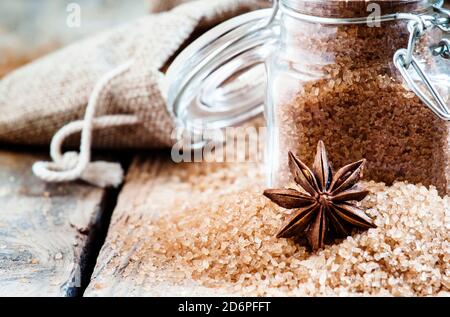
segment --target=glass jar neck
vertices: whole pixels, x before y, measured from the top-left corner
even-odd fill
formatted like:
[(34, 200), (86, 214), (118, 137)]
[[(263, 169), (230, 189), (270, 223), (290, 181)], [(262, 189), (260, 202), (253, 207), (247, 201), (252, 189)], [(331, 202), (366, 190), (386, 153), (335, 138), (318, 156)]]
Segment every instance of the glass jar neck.
[(385, 15), (397, 13), (418, 12), (425, 11), (430, 8), (433, 4), (441, 2), (440, 0), (436, 1), (424, 0), (376, 0), (372, 1), (356, 0), (279, 0), (283, 7), (287, 10), (291, 10), (301, 14), (320, 17), (333, 18), (355, 18), (366, 17), (374, 13)]

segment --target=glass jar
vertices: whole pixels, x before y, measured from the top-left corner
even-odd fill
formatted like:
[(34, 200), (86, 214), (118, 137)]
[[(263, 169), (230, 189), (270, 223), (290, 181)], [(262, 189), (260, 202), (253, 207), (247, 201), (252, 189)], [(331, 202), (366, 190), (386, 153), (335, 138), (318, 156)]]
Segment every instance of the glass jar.
[[(421, 0), (337, 1), (313, 0), (280, 0), (270, 9), (256, 11), (233, 19), (208, 32), (179, 55), (168, 72), (169, 86), (168, 93), (169, 109), (178, 125), (196, 134), (206, 129), (219, 129), (239, 124), (264, 110), (268, 130), (266, 158), (269, 186), (286, 186), (292, 182), (287, 163), (288, 152), (292, 151), (311, 166), (317, 142), (323, 140), (327, 148), (331, 162), (337, 168), (362, 158), (368, 159), (365, 178), (390, 184), (397, 180), (436, 186), (442, 195), (450, 191), (449, 121), (450, 61), (450, 42), (444, 39), (443, 32), (449, 32), (450, 13), (442, 8), (442, 1), (435, 3)], [(202, 146), (206, 140), (202, 140), (192, 146)]]

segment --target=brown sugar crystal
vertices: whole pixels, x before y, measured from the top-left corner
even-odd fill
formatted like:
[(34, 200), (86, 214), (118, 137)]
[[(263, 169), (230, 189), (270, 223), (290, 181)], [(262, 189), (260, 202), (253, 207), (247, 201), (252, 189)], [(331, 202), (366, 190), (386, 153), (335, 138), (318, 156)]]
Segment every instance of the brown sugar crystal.
[[(289, 70), (278, 72), (272, 80), (273, 112), (273, 124), (279, 129), (275, 150), (277, 163), (272, 173), (279, 176), (274, 185), (283, 185), (290, 172), (286, 168), (288, 150), (292, 151), (309, 165), (313, 162), (314, 148), (319, 140), (323, 140), (329, 152), (330, 160), (338, 167), (363, 158), (368, 160), (364, 178), (391, 184), (397, 180), (436, 186), (440, 194), (447, 194), (449, 189), (448, 148), (448, 123), (436, 117), (428, 107), (412, 92), (407, 89), (403, 80), (393, 63), (393, 56), (398, 49), (407, 47), (409, 34), (405, 21), (384, 22), (378, 27), (369, 27), (365, 24), (329, 26), (286, 19), (285, 24), (286, 36), (282, 56), (289, 61)], [(433, 60), (427, 57), (428, 47), (434, 36), (442, 36), (430, 30), (418, 43), (415, 54), (423, 59), (427, 72), (433, 73)], [(349, 16), (348, 6), (343, 6), (341, 16)], [(449, 100), (444, 88), (444, 99)], [(354, 0), (352, 10), (356, 8)]]

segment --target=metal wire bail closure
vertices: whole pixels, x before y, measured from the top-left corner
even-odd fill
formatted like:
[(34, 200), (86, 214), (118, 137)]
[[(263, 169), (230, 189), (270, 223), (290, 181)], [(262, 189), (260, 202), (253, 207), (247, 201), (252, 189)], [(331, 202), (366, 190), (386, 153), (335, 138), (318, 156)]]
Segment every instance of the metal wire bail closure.
[[(428, 28), (438, 27), (445, 32), (450, 32), (450, 11), (439, 7), (443, 4), (433, 6), (435, 14), (422, 16), (412, 15), (411, 20), (408, 24), (408, 28), (410, 35), (407, 49), (399, 49), (394, 56), (394, 63), (396, 67), (400, 72), (410, 89), (441, 119), (450, 120), (450, 110), (442, 97), (432, 82), (429, 77), (421, 67), (413, 55), (416, 43), (426, 32)], [(440, 56), (446, 59), (450, 59), (450, 41), (447, 39), (442, 39), (439, 43), (431, 47), (433, 56)], [(425, 91), (413, 80), (411, 72), (409, 70), (411, 66), (416, 75), (420, 78), (426, 89)]]

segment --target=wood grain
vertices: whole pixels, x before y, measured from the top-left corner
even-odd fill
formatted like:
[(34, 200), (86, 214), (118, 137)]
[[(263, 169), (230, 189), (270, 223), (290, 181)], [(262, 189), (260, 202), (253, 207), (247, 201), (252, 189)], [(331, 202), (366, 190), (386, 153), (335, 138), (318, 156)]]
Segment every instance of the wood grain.
[(219, 195), (231, 190), (235, 191), (240, 189), (240, 181), (232, 177), (239, 174), (242, 178), (257, 178), (250, 174), (256, 169), (246, 168), (246, 164), (194, 163), (175, 164), (170, 161), (170, 157), (158, 156), (136, 157), (129, 170), (126, 183), (120, 194), (116, 208), (113, 214), (107, 238), (98, 258), (91, 282), (85, 292), (85, 296), (227, 296), (220, 290), (203, 287), (194, 281), (187, 281), (182, 285), (165, 279), (159, 280), (147, 275), (149, 264), (147, 246), (153, 243), (147, 239), (150, 221), (161, 214), (171, 212), (210, 200), (212, 195)]
[(79, 293), (87, 259), (90, 229), (98, 222), (102, 213), (102, 203), (105, 196), (105, 191), (82, 184), (45, 184), (33, 176), (30, 170), (32, 163), (42, 157), (14, 152), (0, 151), (0, 296), (73, 296)]

